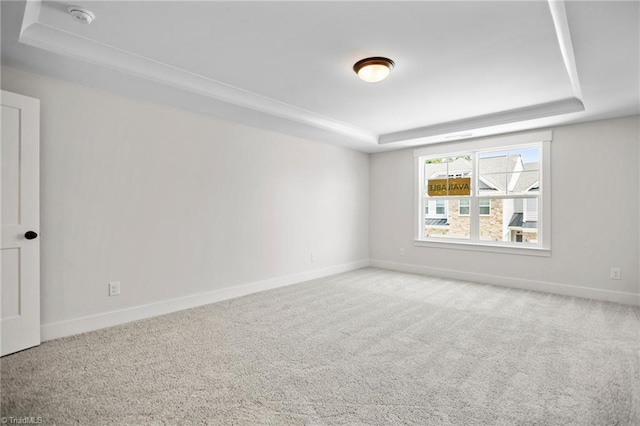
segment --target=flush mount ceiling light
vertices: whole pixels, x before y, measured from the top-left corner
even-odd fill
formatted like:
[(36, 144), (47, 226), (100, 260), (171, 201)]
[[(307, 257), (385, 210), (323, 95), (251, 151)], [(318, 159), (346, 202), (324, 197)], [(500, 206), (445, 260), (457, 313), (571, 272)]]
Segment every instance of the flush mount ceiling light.
[(369, 57), (361, 60), (355, 63), (353, 67), (354, 71), (358, 74), (359, 78), (366, 82), (373, 83), (379, 82), (387, 78), (395, 64), (391, 59), (380, 57)]
[(69, 6), (67, 9), (68, 12), (76, 22), (83, 24), (90, 24), (95, 19), (95, 15), (90, 11), (82, 7), (78, 6)]

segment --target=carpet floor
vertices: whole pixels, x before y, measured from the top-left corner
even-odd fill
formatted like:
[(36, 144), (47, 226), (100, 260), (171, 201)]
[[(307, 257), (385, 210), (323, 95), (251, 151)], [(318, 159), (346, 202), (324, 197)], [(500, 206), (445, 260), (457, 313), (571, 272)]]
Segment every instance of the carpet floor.
[(640, 425), (640, 311), (639, 307), (366, 268), (171, 314), (49, 342), (1, 359), (1, 416), (41, 417), (45, 424), (370, 425)]

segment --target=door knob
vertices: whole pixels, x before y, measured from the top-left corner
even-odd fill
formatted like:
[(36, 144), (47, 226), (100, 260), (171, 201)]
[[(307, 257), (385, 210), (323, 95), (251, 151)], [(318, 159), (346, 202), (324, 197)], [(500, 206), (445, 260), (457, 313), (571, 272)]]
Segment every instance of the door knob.
[(24, 236), (25, 236), (26, 239), (30, 240), (34, 239), (38, 237), (38, 235), (36, 232), (32, 231), (27, 231)]

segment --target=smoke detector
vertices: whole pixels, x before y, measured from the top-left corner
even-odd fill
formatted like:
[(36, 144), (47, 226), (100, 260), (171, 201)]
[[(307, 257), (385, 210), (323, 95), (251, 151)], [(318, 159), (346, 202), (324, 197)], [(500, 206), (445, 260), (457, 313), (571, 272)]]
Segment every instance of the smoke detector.
[(94, 13), (82, 7), (78, 6), (69, 6), (67, 9), (68, 12), (76, 22), (83, 24), (91, 24), (95, 17)]

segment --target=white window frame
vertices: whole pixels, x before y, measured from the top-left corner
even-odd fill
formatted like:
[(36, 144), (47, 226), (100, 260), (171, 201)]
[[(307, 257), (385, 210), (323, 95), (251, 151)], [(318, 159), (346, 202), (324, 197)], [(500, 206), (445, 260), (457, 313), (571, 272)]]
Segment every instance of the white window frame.
[[(473, 140), (469, 139), (462, 141), (428, 146), (414, 150), (414, 245), (424, 247), (495, 252), (500, 253), (539, 256), (550, 256), (551, 249), (550, 220), (551, 213), (550, 208), (551, 190), (550, 179), (551, 161), (550, 156), (551, 130)], [(526, 194), (509, 194), (478, 197), (477, 191), (479, 178), (477, 174), (478, 164), (477, 151), (518, 149), (538, 144), (541, 148), (540, 153), (540, 194), (538, 198), (538, 234), (536, 243), (524, 245), (520, 243), (505, 241), (485, 241), (479, 239), (479, 222), (480, 214), (471, 214), (471, 238), (462, 240), (458, 239), (431, 238), (425, 236), (423, 211), (424, 187), (424, 160), (428, 158), (449, 157), (473, 153), (472, 170), (473, 179), (470, 200), (470, 212), (479, 212), (479, 198), (503, 199), (516, 198), (532, 198)], [(437, 197), (444, 200), (461, 198), (460, 196)]]

